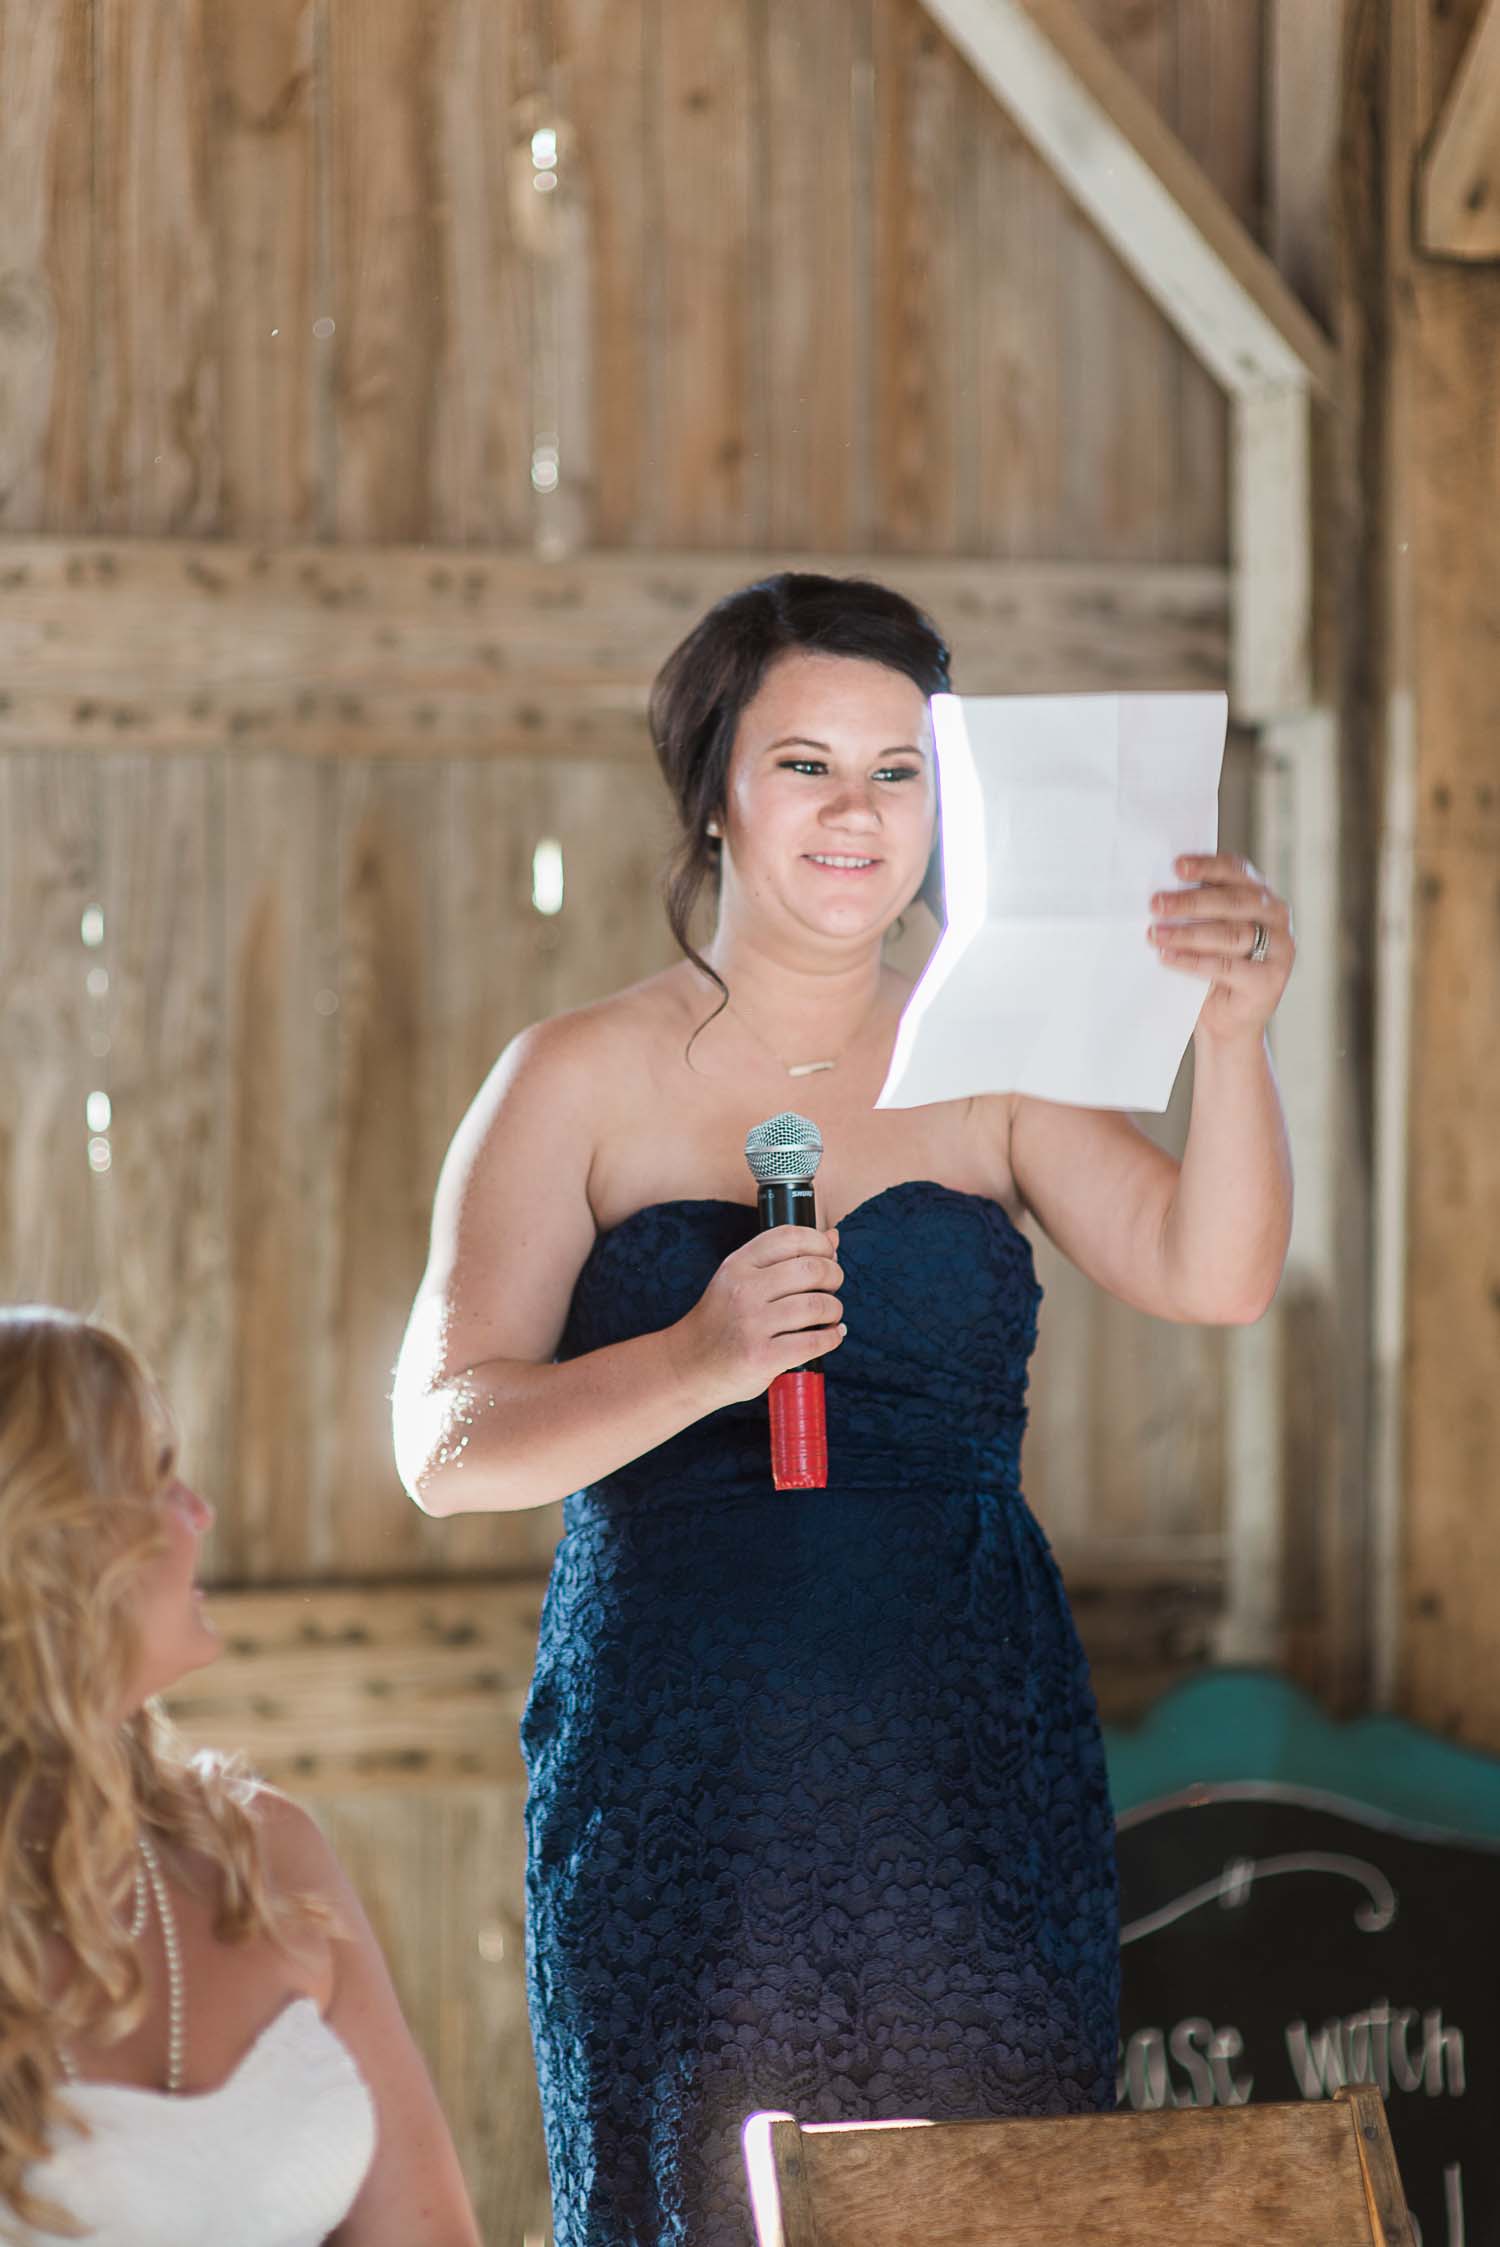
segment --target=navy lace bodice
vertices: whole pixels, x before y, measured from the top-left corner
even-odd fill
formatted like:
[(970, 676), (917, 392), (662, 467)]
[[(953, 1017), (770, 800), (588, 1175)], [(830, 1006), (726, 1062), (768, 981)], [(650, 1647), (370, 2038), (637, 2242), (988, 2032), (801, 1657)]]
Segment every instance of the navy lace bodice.
[[(1039, 1293), (1027, 1242), (993, 1201), (916, 1181), (860, 1204), (840, 1226), (847, 1340), (826, 1359), (830, 1487), (778, 1494), (770, 1484), (764, 1399), (719, 1411), (567, 1503), (522, 1737), (529, 1767), (528, 1950), (532, 2018), (553, 2177), (556, 2247), (750, 2247), (738, 2128), (755, 2107), (789, 2108), (802, 2119), (1064, 2112), (1113, 2103), (1117, 1958), (1112, 1821), (1088, 1675), (1046, 1541), (1020, 1496), (1019, 1455)], [(756, 1223), (751, 1208), (701, 1199), (648, 1206), (599, 1239), (578, 1280), (561, 1354), (574, 1356), (679, 1319)]]

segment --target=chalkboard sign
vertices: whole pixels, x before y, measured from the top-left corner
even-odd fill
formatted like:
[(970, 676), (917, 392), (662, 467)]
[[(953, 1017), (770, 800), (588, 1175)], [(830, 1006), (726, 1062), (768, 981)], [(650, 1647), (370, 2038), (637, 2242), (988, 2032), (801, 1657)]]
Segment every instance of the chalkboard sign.
[(1493, 1837), (1436, 1830), (1325, 1789), (1273, 1779), (1196, 1783), (1121, 1811), (1118, 1835), (1122, 1898), (1121, 2104), (1134, 2110), (1327, 2098), (1345, 2082), (1374, 2081), (1384, 2094), (1396, 2154), (1422, 2247), (1500, 2247), (1500, 1846)]

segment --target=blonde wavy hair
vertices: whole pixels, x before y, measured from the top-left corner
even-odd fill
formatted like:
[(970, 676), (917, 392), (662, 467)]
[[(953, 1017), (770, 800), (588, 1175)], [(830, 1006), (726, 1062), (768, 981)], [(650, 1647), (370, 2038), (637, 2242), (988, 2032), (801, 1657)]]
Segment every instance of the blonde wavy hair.
[[(77, 2234), (68, 2217), (26, 2190), (26, 2167), (44, 2156), (66, 2108), (62, 2050), (81, 2037), (106, 2043), (128, 2034), (144, 2014), (143, 1968), (124, 1924), (142, 1831), (207, 1861), (218, 1875), (216, 1934), (232, 1943), (262, 1932), (283, 1941), (290, 1902), (271, 1896), (249, 1803), (255, 1783), (235, 1760), (191, 1755), (159, 1707), (150, 1703), (121, 1722), (142, 1657), (133, 1596), (144, 1565), (161, 1551), (159, 1499), (174, 1475), (175, 1427), (157, 1383), (128, 1344), (105, 1326), (47, 1306), (0, 1309), (0, 1897), (0, 2209), (40, 2229)], [(67, 1942), (75, 1967), (60, 1992), (46, 1969), (49, 1930)]]

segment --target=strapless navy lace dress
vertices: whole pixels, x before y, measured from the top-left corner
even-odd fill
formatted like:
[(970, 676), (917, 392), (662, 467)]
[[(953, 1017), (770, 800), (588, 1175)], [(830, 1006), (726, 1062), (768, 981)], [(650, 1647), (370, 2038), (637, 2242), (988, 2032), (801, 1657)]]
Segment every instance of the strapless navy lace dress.
[[(993, 1201), (919, 1181), (890, 1189), (850, 1212), (840, 1231), (848, 1338), (827, 1360), (828, 1490), (779, 1494), (770, 1485), (764, 1399), (716, 1413), (567, 1503), (526, 1717), (529, 1995), (561, 2247), (750, 2247), (739, 2126), (754, 2108), (786, 2108), (803, 2120), (1049, 2114), (1115, 2104), (1117, 1937), (1112, 1816), (1089, 1676), (1047, 1543), (1019, 1493), (1024, 1394), (1040, 1294), (1026, 1241)], [(650, 1206), (599, 1238), (579, 1278), (561, 1352), (569, 1357), (675, 1321), (698, 1300), (718, 1263), (754, 1230), (753, 1210), (700, 1199)]]

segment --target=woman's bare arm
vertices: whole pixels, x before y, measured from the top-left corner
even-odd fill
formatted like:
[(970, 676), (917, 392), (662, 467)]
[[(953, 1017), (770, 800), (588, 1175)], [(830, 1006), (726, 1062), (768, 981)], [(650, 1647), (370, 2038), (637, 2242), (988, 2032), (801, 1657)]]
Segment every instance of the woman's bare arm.
[(1168, 1320), (1249, 1324), (1268, 1308), (1278, 1284), (1290, 1237), (1293, 1180), (1285, 1124), (1265, 1032), (1292, 969), (1295, 953), (1289, 910), (1249, 862), (1229, 852), (1177, 860), (1184, 887), (1154, 897), (1150, 938), (1167, 968), (1207, 983), (1195, 1034), (1193, 1095), (1187, 1143), (1179, 1166), (1123, 1116), (1020, 1099), (1013, 1104), (1011, 1174), (1049, 1236), (1089, 1275), (1124, 1300)]
[(381, 1951), (359, 1899), (331, 1846), (308, 1814), (289, 1799), (267, 1788), (256, 1799), (271, 1880), (283, 1895), (314, 1895), (331, 1906), (339, 1929), (333, 1943), (332, 1991), (324, 2017), (351, 2055), (371, 2095), (376, 2113), (376, 2152), (352, 2211), (331, 2236), (332, 2247), (480, 2247), (479, 2234), (450, 2133), (425, 2065), (410, 2034)]
[(431, 1514), (514, 1509), (547, 1503), (606, 1475), (735, 1397), (754, 1395), (798, 1356), (781, 1338), (798, 1327), (825, 1326), (805, 1356), (837, 1343), (837, 1276), (828, 1236), (789, 1228), (762, 1236), (727, 1261), (703, 1301), (674, 1326), (554, 1364), (575, 1280), (596, 1238), (587, 1189), (598, 1117), (618, 1087), (608, 1036), (587, 1017), (569, 1017), (525, 1033), (502, 1057), (454, 1139), (436, 1194), (430, 1256), (399, 1358), (393, 1402), (397, 1465), (410, 1495)]

